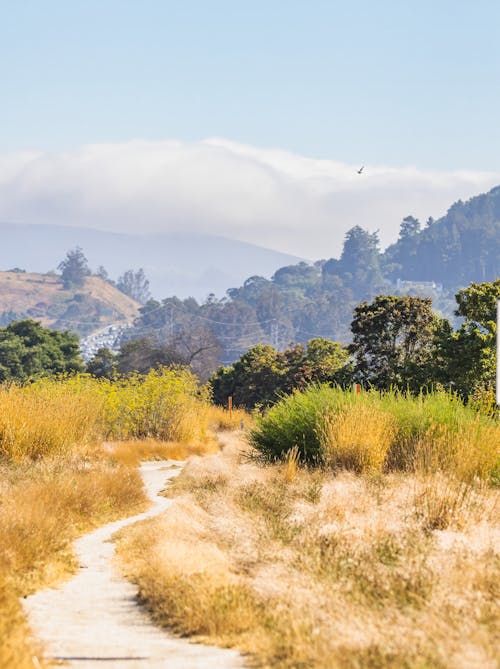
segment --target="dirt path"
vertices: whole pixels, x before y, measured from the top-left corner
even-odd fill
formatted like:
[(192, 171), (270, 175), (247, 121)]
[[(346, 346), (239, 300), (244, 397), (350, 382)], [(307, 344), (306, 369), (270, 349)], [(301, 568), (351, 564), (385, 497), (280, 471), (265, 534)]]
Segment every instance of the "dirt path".
[(115, 545), (109, 541), (113, 533), (127, 525), (158, 514), (170, 505), (171, 501), (158, 495), (167, 481), (180, 471), (178, 463), (166, 461), (145, 463), (140, 468), (149, 495), (155, 505), (145, 513), (108, 524), (78, 540), (73, 547), (80, 561), (80, 570), (76, 576), (56, 589), (45, 589), (23, 600), (32, 629), (45, 646), (48, 657), (79, 669), (167, 669), (239, 669), (244, 666), (241, 657), (234, 651), (193, 644), (186, 640), (177, 638), (154, 626), (146, 614), (136, 603), (136, 588), (117, 573), (112, 564)]

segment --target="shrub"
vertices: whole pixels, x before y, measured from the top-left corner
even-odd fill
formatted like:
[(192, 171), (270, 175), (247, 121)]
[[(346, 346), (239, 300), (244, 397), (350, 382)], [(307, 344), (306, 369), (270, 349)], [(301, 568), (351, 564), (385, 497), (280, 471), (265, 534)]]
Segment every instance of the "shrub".
[(266, 460), (284, 459), (289, 450), (297, 447), (300, 462), (339, 468), (347, 468), (359, 472), (389, 469), (423, 472), (446, 471), (465, 481), (493, 478), (499, 466), (500, 426), (493, 418), (463, 404), (457, 396), (442, 391), (416, 397), (393, 391), (381, 394), (375, 391), (364, 392), (359, 395), (324, 385), (310, 387), (302, 392), (297, 391), (284, 398), (259, 419), (250, 434), (250, 442)]

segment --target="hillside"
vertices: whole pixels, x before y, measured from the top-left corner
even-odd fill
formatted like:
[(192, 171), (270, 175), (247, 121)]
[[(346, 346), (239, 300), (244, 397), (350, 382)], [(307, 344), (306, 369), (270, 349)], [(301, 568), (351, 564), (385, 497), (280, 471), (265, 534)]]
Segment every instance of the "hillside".
[(474, 197), (466, 202), (458, 201), (451, 206), (445, 216), (435, 221), (430, 218), (422, 230), (419, 220), (408, 217), (403, 221), (398, 241), (387, 249), (383, 257), (387, 278), (420, 281), (433, 281), (441, 284), (446, 288), (454, 290), (471, 282), (491, 281), (500, 275), (500, 185), (487, 192)]
[(209, 343), (214, 337), (220, 348), (220, 361), (230, 364), (255, 343), (266, 342), (283, 351), (291, 342), (305, 342), (315, 337), (324, 337), (346, 343), (351, 339), (350, 325), (354, 308), (363, 300), (371, 300), (377, 294), (411, 294), (432, 297), (434, 311), (453, 321), (456, 307), (454, 294), (473, 281), (494, 281), (500, 274), (500, 186), (469, 201), (453, 203), (445, 217), (437, 221), (430, 220), (422, 230), (418, 219), (409, 216), (402, 221), (399, 241), (384, 252), (380, 251), (377, 233), (369, 233), (358, 225), (347, 232), (341, 256), (312, 264), (303, 262), (279, 268), (270, 279), (253, 274), (237, 288), (228, 289), (226, 298), (197, 304), (194, 300), (164, 299), (161, 304), (153, 301), (145, 307), (134, 328), (127, 331), (126, 339), (148, 336), (163, 342), (192, 341)]
[(229, 287), (240, 285), (249, 275), (258, 274), (269, 277), (281, 266), (297, 262), (301, 258), (254, 245), (213, 235), (194, 235), (169, 233), (150, 235), (114, 233), (88, 228), (69, 226), (0, 223), (0, 269), (8, 270), (16, 266), (31, 272), (45, 272), (55, 269), (70, 249), (80, 245), (93, 271), (101, 265), (105, 267), (112, 279), (116, 279), (128, 269), (144, 268), (153, 295), (158, 298), (174, 294), (183, 297), (193, 296), (198, 299), (205, 299), (210, 292), (222, 296)]
[(120, 292), (115, 287), (98, 277), (94, 276), (87, 277), (82, 288), (64, 290), (60, 277), (53, 275), (8, 271), (0, 273), (0, 325), (5, 325), (14, 320), (25, 318), (31, 318), (56, 329), (66, 329), (75, 331), (83, 336), (112, 323), (127, 323), (132, 321), (137, 314), (139, 305), (134, 300)]

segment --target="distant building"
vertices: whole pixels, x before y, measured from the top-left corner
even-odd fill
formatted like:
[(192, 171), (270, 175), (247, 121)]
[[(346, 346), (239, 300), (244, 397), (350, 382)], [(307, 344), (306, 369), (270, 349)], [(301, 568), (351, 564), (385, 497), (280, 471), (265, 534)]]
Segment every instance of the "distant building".
[(424, 292), (431, 290), (439, 293), (443, 291), (443, 285), (439, 283), (432, 281), (419, 281), (405, 280), (397, 279), (397, 288), (402, 291), (410, 291), (412, 290)]

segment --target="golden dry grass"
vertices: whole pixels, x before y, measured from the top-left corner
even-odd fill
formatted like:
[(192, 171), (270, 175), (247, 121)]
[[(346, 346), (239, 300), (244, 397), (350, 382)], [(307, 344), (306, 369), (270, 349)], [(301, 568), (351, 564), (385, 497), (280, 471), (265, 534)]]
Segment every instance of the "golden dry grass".
[(182, 461), (187, 460), (190, 456), (195, 455), (213, 454), (219, 451), (219, 445), (213, 436), (207, 436), (203, 441), (199, 441), (195, 443), (167, 442), (154, 439), (132, 440), (128, 440), (112, 442), (106, 442), (103, 447), (111, 459), (115, 462), (129, 466), (137, 466), (141, 461), (152, 460), (165, 460), (170, 459)]
[(500, 528), (498, 524), (498, 491), (483, 483), (458, 481), (444, 474), (357, 474), (297, 468), (292, 453), (285, 464), (260, 466), (242, 455), (242, 444), (228, 434), (224, 451), (218, 455), (192, 459), (169, 492), (176, 502), (163, 516), (123, 532), (118, 549), (126, 572), (139, 586), (142, 598), (157, 620), (181, 633), (240, 648), (251, 655), (257, 666), (284, 669), (497, 669), (500, 628), (498, 604), (500, 593)]
[(31, 386), (0, 386), (0, 457), (16, 461), (24, 459), (36, 459), (51, 455), (65, 455), (77, 447), (80, 453), (95, 444), (100, 432), (101, 400), (92, 389), (84, 387), (70, 390), (65, 383), (45, 380)]
[(0, 535), (2, 539), (2, 549), (0, 556), (0, 666), (23, 669), (37, 667), (32, 658), (37, 655), (37, 650), (30, 637), (18, 598), (28, 594), (37, 588), (57, 581), (76, 566), (69, 545), (77, 535), (106, 521), (141, 510), (147, 505), (138, 472), (125, 467), (73, 457), (61, 457), (34, 463), (0, 465)]
[(253, 420), (252, 415), (243, 409), (234, 408), (230, 411), (220, 406), (211, 405), (208, 410), (208, 424), (210, 429), (214, 431), (232, 431), (240, 429), (246, 429), (252, 426)]
[(382, 471), (390, 448), (396, 433), (396, 421), (391, 415), (372, 405), (357, 403), (347, 408), (339, 414), (335, 415), (326, 414), (320, 425), (320, 442), (324, 456), (324, 464), (334, 469), (348, 469), (358, 473), (365, 472)]

